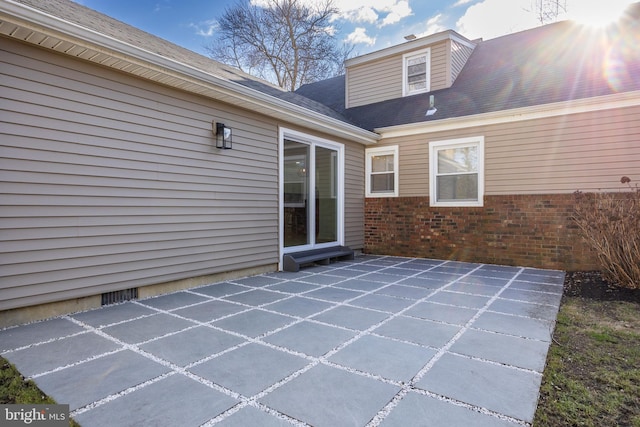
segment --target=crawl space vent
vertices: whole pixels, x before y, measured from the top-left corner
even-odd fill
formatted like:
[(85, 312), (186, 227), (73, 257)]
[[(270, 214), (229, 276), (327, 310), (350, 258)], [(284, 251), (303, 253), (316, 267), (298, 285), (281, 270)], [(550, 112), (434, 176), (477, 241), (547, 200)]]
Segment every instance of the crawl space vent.
[(122, 302), (137, 299), (138, 297), (138, 288), (131, 288), (128, 289), (110, 292), (102, 294), (101, 305), (103, 306)]

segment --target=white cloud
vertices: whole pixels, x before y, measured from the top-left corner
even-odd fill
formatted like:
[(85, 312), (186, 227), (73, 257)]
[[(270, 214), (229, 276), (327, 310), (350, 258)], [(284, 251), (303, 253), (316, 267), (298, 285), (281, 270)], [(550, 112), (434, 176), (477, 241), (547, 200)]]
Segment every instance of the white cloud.
[(469, 7), (466, 11), (464, 15), (460, 17), (456, 24), (456, 30), (462, 35), (471, 39), (480, 38), (489, 39), (530, 28), (538, 25), (535, 14), (531, 12), (531, 0), (485, 0)]
[(409, 5), (408, 1), (399, 1), (391, 7), (391, 11), (383, 20), (380, 26), (384, 26), (394, 24), (406, 17), (412, 15), (412, 11)]
[(444, 25), (443, 14), (439, 14), (427, 20), (425, 24), (426, 30), (419, 34), (416, 35), (419, 37), (421, 37), (437, 33), (449, 29)]
[(188, 26), (195, 29), (197, 35), (205, 37), (212, 37), (218, 27), (217, 20), (208, 20), (200, 23), (190, 23)]
[(357, 23), (367, 23), (374, 24), (378, 19), (378, 14), (372, 8), (368, 7), (359, 7), (361, 8), (346, 11), (342, 13), (342, 17), (350, 22)]
[(334, 0), (334, 4), (340, 11), (340, 17), (345, 20), (352, 23), (376, 23), (380, 26), (390, 25), (398, 22), (404, 18), (411, 15), (412, 11), (407, 0)]
[(366, 33), (366, 29), (362, 27), (356, 27), (353, 32), (349, 34), (346, 38), (346, 42), (353, 44), (365, 44), (369, 46), (373, 46), (376, 42), (376, 39), (369, 37)]

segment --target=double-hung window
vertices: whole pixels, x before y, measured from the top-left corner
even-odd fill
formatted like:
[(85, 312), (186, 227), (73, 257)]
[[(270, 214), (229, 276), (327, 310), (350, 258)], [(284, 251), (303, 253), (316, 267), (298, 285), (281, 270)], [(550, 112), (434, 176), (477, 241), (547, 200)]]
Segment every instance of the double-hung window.
[(366, 197), (391, 197), (398, 196), (398, 146), (391, 146), (389, 147), (381, 147), (371, 148), (366, 150)]
[(434, 141), (429, 143), (429, 152), (430, 206), (482, 206), (484, 189), (484, 136), (442, 141)]
[(403, 55), (403, 96), (406, 96), (430, 91), (430, 49), (425, 49), (419, 51), (413, 52)]

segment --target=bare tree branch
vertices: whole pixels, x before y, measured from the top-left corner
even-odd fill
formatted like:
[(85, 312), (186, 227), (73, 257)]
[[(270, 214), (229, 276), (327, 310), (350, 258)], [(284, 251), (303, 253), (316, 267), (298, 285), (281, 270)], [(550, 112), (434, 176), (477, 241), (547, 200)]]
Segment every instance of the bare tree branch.
[(238, 68), (243, 71), (265, 79), (285, 89), (292, 91), (305, 84), (335, 76), (344, 72), (343, 64), (354, 48), (346, 45), (339, 47), (330, 29), (331, 19), (338, 11), (331, 0), (318, 0), (313, 6), (308, 6), (300, 0), (267, 0), (267, 7), (254, 6), (247, 0), (243, 0), (226, 9), (218, 21), (219, 27), (213, 42), (206, 48), (212, 58)]

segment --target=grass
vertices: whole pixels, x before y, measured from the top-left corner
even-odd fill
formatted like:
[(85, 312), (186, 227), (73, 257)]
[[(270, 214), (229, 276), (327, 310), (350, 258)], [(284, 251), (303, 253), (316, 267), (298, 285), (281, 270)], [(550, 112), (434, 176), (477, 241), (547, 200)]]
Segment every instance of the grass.
[(550, 348), (544, 373), (538, 406), (533, 427), (559, 426), (575, 426), (594, 427), (625, 426), (640, 427), (640, 305), (632, 302), (612, 301), (602, 301), (565, 296), (561, 305), (554, 334), (554, 341)]
[[(54, 400), (42, 392), (32, 380), (25, 379), (14, 366), (5, 359), (0, 356), (0, 404), (57, 404)], [(70, 419), (69, 426), (76, 427), (81, 427), (74, 420)]]

